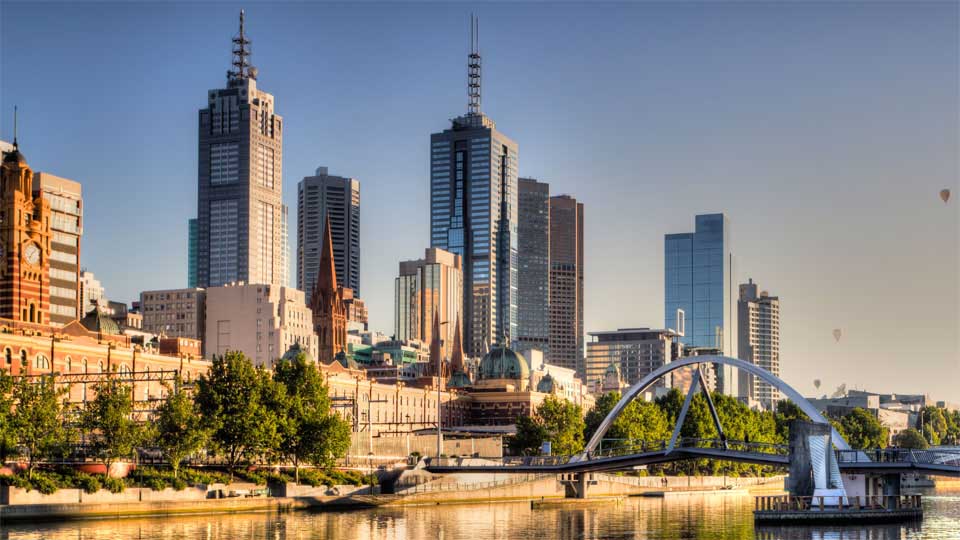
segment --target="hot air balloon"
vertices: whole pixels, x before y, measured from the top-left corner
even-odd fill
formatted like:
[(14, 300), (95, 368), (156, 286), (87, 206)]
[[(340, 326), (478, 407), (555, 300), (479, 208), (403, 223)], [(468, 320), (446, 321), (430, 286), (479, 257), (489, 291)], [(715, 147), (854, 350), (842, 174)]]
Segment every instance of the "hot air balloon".
[(842, 330), (838, 328), (837, 328), (833, 330), (833, 338), (834, 336), (836, 342), (840, 342), (839, 341), (842, 335)]
[(942, 189), (939, 193), (940, 197), (944, 203), (948, 203), (951, 193), (950, 189)]
[(819, 390), (819, 389), (821, 385), (821, 381), (820, 379), (816, 379), (813, 381), (816, 389)]

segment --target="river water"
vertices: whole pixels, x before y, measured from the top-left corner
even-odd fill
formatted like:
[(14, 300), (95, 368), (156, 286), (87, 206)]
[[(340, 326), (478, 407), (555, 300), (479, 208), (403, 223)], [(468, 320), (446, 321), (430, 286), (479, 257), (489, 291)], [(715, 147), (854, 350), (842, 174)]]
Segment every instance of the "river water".
[(56, 540), (175, 539), (234, 540), (383, 539), (502, 540), (643, 539), (743, 539), (827, 540), (960, 539), (960, 489), (927, 491), (924, 498), (925, 518), (921, 524), (846, 527), (838, 526), (771, 528), (755, 528), (752, 520), (753, 496), (695, 496), (669, 499), (635, 498), (578, 507), (531, 509), (530, 503), (510, 503), (382, 508), (361, 511), (325, 512), (264, 513), (112, 520), (92, 520), (30, 525), (20, 524), (0, 527), (0, 540), (52, 539)]

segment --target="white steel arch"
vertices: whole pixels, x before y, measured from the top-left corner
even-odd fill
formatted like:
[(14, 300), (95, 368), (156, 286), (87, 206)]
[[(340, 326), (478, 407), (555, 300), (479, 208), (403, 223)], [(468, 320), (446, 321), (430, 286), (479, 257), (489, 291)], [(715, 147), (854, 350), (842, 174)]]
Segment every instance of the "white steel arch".
[[(785, 382), (771, 373), (751, 363), (739, 359), (723, 356), (706, 355), (682, 358), (668, 363), (652, 372), (629, 388), (603, 421), (586, 446), (583, 456), (587, 456), (598, 448), (603, 437), (616, 419), (629, 403), (655, 382), (668, 373), (684, 367), (712, 363), (728, 365), (747, 372), (762, 379), (778, 389), (801, 409), (813, 422), (830, 425), (817, 409)], [(851, 450), (850, 446), (831, 425), (833, 443), (839, 450)]]

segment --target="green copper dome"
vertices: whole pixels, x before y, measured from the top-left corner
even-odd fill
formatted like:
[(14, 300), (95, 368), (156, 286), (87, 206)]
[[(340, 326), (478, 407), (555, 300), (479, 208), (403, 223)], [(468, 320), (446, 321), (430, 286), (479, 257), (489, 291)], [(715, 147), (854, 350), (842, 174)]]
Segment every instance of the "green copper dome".
[(553, 393), (556, 387), (555, 381), (551, 374), (548, 373), (540, 380), (537, 386), (537, 392), (551, 394)]
[(478, 379), (505, 379), (526, 380), (529, 376), (529, 367), (525, 358), (520, 354), (506, 347), (494, 347), (485, 355), (481, 361), (478, 374)]

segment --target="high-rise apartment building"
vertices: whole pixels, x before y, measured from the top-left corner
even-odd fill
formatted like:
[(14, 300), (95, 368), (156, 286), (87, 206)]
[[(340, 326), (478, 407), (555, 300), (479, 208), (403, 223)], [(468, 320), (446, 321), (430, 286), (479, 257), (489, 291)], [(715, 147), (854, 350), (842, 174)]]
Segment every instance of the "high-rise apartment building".
[(142, 326), (145, 331), (168, 337), (184, 337), (201, 340), (205, 339), (205, 324), (206, 290), (199, 288), (188, 288), (184, 289), (154, 290), (141, 292), (139, 306), (143, 321)]
[(579, 375), (584, 376), (584, 305), (583, 301), (584, 283), (584, 206), (566, 194), (550, 198), (550, 239), (549, 316), (550, 338), (548, 358), (551, 364), (576, 370)]
[(462, 317), (463, 293), (463, 281), (462, 260), (460, 256), (437, 248), (428, 248), (423, 259), (399, 262), (399, 275), (395, 281), (395, 339), (403, 341), (417, 340), (423, 343), (431, 343), (433, 339), (433, 324), (435, 315), (440, 324), (442, 357), (450, 359), (455, 341), (456, 324)]
[(481, 356), (493, 344), (511, 345), (517, 336), (518, 276), (518, 203), (517, 195), (518, 147), (516, 143), (497, 130), (494, 121), (481, 112), (480, 85), (481, 58), (475, 37), (468, 58), (468, 112), (454, 119), (450, 128), (431, 135), (431, 220), (430, 245), (459, 255), (463, 258), (464, 288), (463, 345), (469, 356)]
[(549, 323), (550, 265), (550, 207), (549, 184), (526, 178), (519, 178), (518, 185), (518, 330), (516, 344), (518, 349), (540, 349), (550, 359), (549, 349), (550, 327)]
[(211, 288), (206, 291), (206, 318), (204, 348), (206, 356), (221, 355), (229, 351), (241, 351), (258, 366), (268, 366), (278, 359), (292, 346), (297, 344), (314, 359), (318, 358), (318, 340), (314, 332), (312, 311), (306, 304), (303, 292), (288, 286), (272, 286), (268, 284), (243, 284)]
[(62, 326), (72, 321), (82, 319), (84, 306), (80, 304), (79, 284), (80, 266), (80, 243), (82, 235), (83, 217), (83, 204), (81, 183), (63, 178), (42, 171), (36, 173), (33, 178), (33, 186), (34, 196), (41, 197), (49, 201), (51, 209), (51, 246), (49, 275), (50, 279), (50, 325), (55, 326)]
[(305, 177), (298, 185), (297, 244), (297, 288), (306, 292), (307, 299), (311, 297), (320, 263), (325, 221), (329, 216), (333, 245), (333, 250), (338, 283), (344, 287), (353, 289), (354, 296), (360, 297), (360, 183), (357, 179), (329, 175), (327, 167), (318, 167), (314, 176)]
[(198, 258), (199, 222), (197, 218), (188, 220), (188, 260), (187, 283), (187, 288), (195, 288), (198, 280), (197, 273)]
[(274, 112), (274, 96), (257, 88), (257, 69), (250, 64), (250, 41), (244, 33), (244, 16), (241, 10), (239, 34), (233, 39), (233, 69), (228, 72), (226, 88), (209, 90), (207, 107), (199, 111), (197, 287), (211, 287), (236, 282), (287, 285), (286, 206), (282, 204), (282, 118)]
[[(776, 376), (780, 377), (780, 306), (778, 297), (769, 295), (766, 290), (758, 293), (758, 286), (750, 279), (747, 283), (739, 285), (738, 317), (738, 357), (766, 370)], [(766, 410), (772, 410), (781, 398), (779, 390), (761, 379), (745, 373), (739, 373), (739, 392), (741, 397), (753, 399), (760, 403)]]
[[(695, 216), (695, 232), (665, 235), (665, 327), (678, 330), (678, 310), (682, 311), (682, 318), (685, 322), (681, 342), (687, 347), (699, 347), (716, 348), (729, 356), (737, 352), (733, 298), (732, 257), (730, 249), (730, 225), (724, 214), (707, 214)], [(722, 372), (717, 374), (724, 394), (734, 396), (738, 394), (736, 378), (730, 366), (722, 366)]]
[(95, 306), (99, 308), (105, 308), (107, 304), (107, 299), (105, 295), (105, 289), (101, 283), (92, 272), (82, 269), (80, 273), (79, 282), (79, 293), (81, 304), (80, 309), (81, 315), (84, 315), (92, 310)]
[[(612, 331), (590, 332), (592, 340), (587, 343), (584, 382), (592, 383), (597, 387), (602, 387), (608, 368), (612, 365), (618, 369), (620, 376), (627, 385), (633, 385), (653, 371), (682, 356), (682, 346), (677, 340), (677, 333), (669, 329), (629, 328)], [(666, 383), (658, 381), (657, 386), (665, 387)]]

